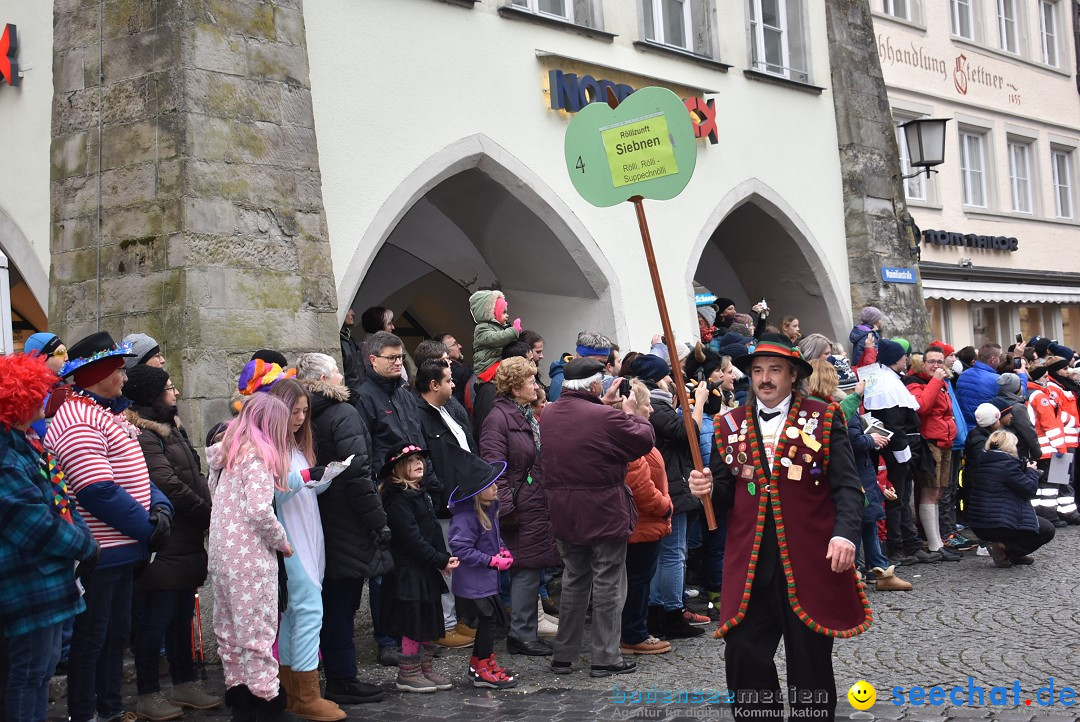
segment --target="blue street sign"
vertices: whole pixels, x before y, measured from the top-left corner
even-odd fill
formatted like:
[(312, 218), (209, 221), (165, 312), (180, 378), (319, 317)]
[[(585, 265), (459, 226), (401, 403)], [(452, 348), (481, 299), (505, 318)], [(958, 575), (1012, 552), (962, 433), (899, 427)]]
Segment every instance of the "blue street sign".
[(891, 283), (916, 284), (916, 277), (915, 270), (912, 268), (881, 267), (881, 274), (883, 281)]

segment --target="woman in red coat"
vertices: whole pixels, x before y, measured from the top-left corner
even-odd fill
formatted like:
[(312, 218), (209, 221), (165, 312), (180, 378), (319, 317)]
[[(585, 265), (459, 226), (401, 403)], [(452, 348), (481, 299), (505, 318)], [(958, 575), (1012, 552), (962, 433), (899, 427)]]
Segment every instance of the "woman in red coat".
[[(647, 630), (647, 620), (650, 585), (658, 560), (660, 539), (671, 533), (673, 507), (668, 491), (667, 475), (664, 460), (655, 446), (648, 454), (629, 463), (627, 469), (626, 484), (631, 490), (638, 513), (638, 519), (627, 545), (626, 559), (627, 593), (622, 612), (621, 653), (626, 654), (661, 654), (671, 651), (671, 643), (654, 638)], [(631, 394), (635, 401), (635, 415), (646, 418), (653, 412), (648, 388), (638, 380), (631, 383)]]

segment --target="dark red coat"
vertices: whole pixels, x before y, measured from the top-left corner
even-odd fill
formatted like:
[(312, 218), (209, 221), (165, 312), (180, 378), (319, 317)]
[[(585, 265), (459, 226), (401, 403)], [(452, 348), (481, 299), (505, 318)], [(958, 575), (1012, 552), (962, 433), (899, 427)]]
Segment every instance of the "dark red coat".
[[(730, 507), (725, 555), (718, 636), (722, 636), (742, 620), (748, 607), (767, 513), (772, 515), (790, 605), (798, 617), (815, 632), (834, 637), (850, 637), (867, 630), (873, 618), (869, 604), (857, 581), (854, 569), (834, 574), (825, 555), (831, 538), (838, 535), (855, 543), (860, 534), (863, 496), (842, 412), (837, 404), (795, 395), (770, 469), (766, 469), (766, 451), (757, 437), (756, 420), (744, 405), (714, 420), (715, 440), (710, 466), (715, 480), (714, 503), (719, 511)], [(818, 419), (817, 428), (811, 432), (818, 448), (806, 442), (802, 436), (788, 437), (788, 428), (800, 429), (796, 419)], [(784, 457), (790, 460), (789, 467), (782, 464)]]
[(951, 398), (946, 387), (946, 381), (918, 374), (909, 376), (904, 379), (906, 387), (919, 403), (918, 415), (920, 420), (920, 433), (926, 441), (944, 449), (951, 449), (957, 434), (957, 428), (953, 414)]
[[(519, 526), (516, 530), (502, 528), (503, 541), (514, 557), (514, 565), (520, 568), (544, 568), (558, 565), (561, 559), (556, 546), (545, 494), (542, 464), (537, 455), (530, 425), (515, 402), (504, 396), (497, 396), (490, 411), (484, 420), (480, 440), (480, 457), (489, 462), (507, 461), (507, 469), (497, 483), (500, 517), (514, 511), (518, 512)], [(516, 504), (512, 496), (516, 490)]]
[(625, 483), (627, 463), (648, 454), (655, 444), (654, 430), (649, 421), (601, 403), (599, 398), (589, 392), (564, 390), (557, 401), (546, 406), (541, 421), (544, 481), (553, 530), (557, 539), (579, 545), (626, 541), (631, 535), (637, 514), (631, 493)]

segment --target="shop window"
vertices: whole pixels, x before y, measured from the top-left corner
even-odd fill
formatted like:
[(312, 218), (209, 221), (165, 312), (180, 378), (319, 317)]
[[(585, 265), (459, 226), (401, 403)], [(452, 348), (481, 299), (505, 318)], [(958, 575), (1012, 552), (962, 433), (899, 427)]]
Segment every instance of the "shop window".
[(1061, 342), (1065, 345), (1074, 349), (1080, 347), (1080, 306), (1061, 306), (1060, 311), (1062, 322), (1062, 333)]
[(987, 342), (1001, 343), (1002, 339), (1000, 331), (1000, 315), (998, 306), (973, 306), (971, 308), (974, 343), (976, 348)]
[(1015, 53), (1020, 53), (1020, 24), (1018, 4), (1018, 0), (996, 0), (999, 47), (1006, 52)]
[[(904, 123), (915, 118), (909, 117), (894, 118), (894, 126), (899, 152), (902, 175), (911, 175), (915, 170), (910, 163), (910, 152), (907, 144), (906, 135), (900, 127)], [(926, 179), (925, 174), (921, 173), (913, 177), (904, 180), (904, 187), (906, 199), (910, 201), (926, 201), (928, 197)]]
[(801, 82), (809, 82), (809, 52), (806, 28), (804, 0), (748, 0), (751, 48), (751, 65), (756, 70), (792, 79)]
[(946, 319), (948, 311), (948, 301), (935, 298), (926, 298), (925, 302), (930, 319), (932, 336), (935, 339), (946, 340), (951, 334), (948, 333), (948, 324)]
[(516, 7), (522, 8), (539, 15), (549, 16), (565, 20), (569, 22), (574, 22), (573, 4), (572, 0), (513, 0), (512, 4)]
[(1040, 26), (1042, 61), (1046, 64), (1055, 67), (1059, 67), (1058, 32), (1058, 0), (1040, 0)]
[(1030, 143), (1010, 139), (1008, 143), (1009, 159), (1009, 171), (1012, 202), (1012, 211), (1020, 213), (1032, 213), (1031, 148)]
[(1041, 306), (1035, 305), (1028, 306), (1020, 305), (1018, 309), (1020, 326), (1019, 331), (1022, 334), (1025, 341), (1032, 338), (1037, 335), (1044, 336), (1048, 335), (1050, 331), (1050, 318), (1044, 318)]
[(1051, 155), (1051, 167), (1055, 201), (1056, 217), (1070, 219), (1074, 217), (1073, 204), (1073, 158), (1073, 151), (1060, 149), (1053, 149)]
[(950, 8), (950, 13), (951, 31), (953, 35), (970, 40), (975, 40), (975, 28), (973, 6), (974, 0), (949, 0)]
[(963, 205), (981, 208), (986, 208), (988, 204), (986, 171), (987, 167), (986, 156), (987, 133), (969, 130), (964, 130), (959, 133), (960, 149), (960, 165), (963, 190)]

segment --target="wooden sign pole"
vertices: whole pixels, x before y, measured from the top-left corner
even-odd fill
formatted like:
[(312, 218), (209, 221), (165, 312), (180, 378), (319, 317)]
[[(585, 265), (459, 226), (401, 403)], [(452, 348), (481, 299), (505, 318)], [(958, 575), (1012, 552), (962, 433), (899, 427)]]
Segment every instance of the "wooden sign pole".
[[(703, 471), (703, 462), (699, 445), (699, 439), (692, 417), (680, 361), (675, 348), (675, 342), (665, 298), (658, 271), (653, 247), (641, 196), (635, 196), (629, 199), (634, 205), (663, 331), (665, 343), (668, 349), (670, 363), (676, 391), (682, 413), (694, 465), (697, 471)], [(709, 496), (701, 499), (708, 528), (711, 532), (717, 528), (714, 510)]]

